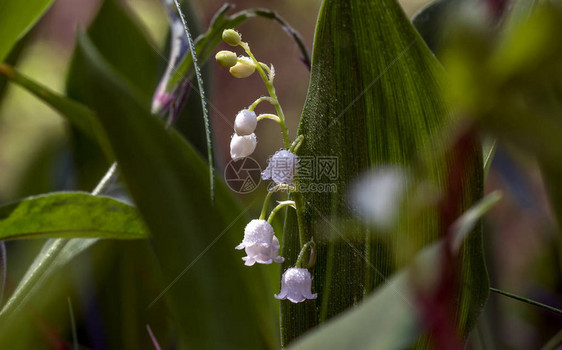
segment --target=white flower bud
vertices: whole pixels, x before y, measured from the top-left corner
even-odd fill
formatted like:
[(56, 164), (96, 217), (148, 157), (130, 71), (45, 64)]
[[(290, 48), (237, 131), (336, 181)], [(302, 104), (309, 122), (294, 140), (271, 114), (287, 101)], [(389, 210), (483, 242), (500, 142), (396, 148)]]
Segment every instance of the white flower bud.
[(290, 152), (286, 150), (280, 150), (275, 153), (270, 159), (267, 167), (262, 174), (262, 180), (272, 179), (276, 184), (283, 184), (292, 185), (296, 171), (297, 164), (298, 158), (295, 154)]
[(226, 50), (222, 50), (217, 53), (215, 57), (216, 61), (223, 67), (228, 68), (232, 67), (237, 64), (237, 56), (234, 52)]
[(232, 29), (227, 29), (223, 31), (222, 37), (223, 41), (229, 45), (234, 46), (238, 46), (241, 42), (241, 35), (236, 30)]
[(294, 303), (298, 303), (308, 299), (317, 299), (317, 293), (312, 294), (311, 290), (312, 288), (312, 278), (310, 272), (305, 268), (301, 268), (291, 267), (284, 272), (281, 281), (281, 290), (279, 294), (274, 295), (276, 299), (283, 300), (287, 299)]
[(241, 158), (246, 157), (252, 154), (256, 147), (257, 143), (257, 139), (256, 135), (252, 133), (251, 135), (241, 136), (234, 134), (232, 137), (230, 145), (230, 150), (231, 158), (234, 160)]
[(251, 76), (255, 71), (255, 66), (251, 59), (247, 57), (239, 57), (240, 62), (238, 62), (233, 66), (229, 70), (232, 76), (236, 78), (245, 78)]
[(266, 220), (253, 220), (245, 227), (244, 238), (241, 244), (234, 248), (239, 250), (245, 249), (247, 256), (242, 258), (245, 262), (245, 266), (253, 266), (256, 262), (262, 264), (270, 264), (273, 262), (282, 263), (285, 258), (278, 256), (280, 246), (279, 241), (274, 235), (273, 227)]
[(257, 125), (257, 117), (254, 111), (250, 111), (245, 109), (239, 112), (236, 117), (234, 125), (234, 129), (237, 135), (243, 136), (244, 135), (249, 135), (253, 133)]

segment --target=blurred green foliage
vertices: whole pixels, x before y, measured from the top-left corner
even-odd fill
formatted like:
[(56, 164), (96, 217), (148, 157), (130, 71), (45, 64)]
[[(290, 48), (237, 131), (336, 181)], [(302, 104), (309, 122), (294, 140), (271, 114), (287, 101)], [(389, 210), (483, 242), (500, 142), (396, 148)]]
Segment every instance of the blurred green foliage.
[[(314, 278), (319, 300), (297, 305), (281, 302), (283, 345), (326, 320), (326, 325), (295, 341), (295, 349), (346, 347), (381, 349), (404, 348), (412, 344), (438, 346), (439, 333), (427, 320), (425, 306), (418, 298), (420, 285), (430, 289), (444, 268), (438, 260), (453, 233), (467, 235), (460, 257), (461, 294), (456, 294), (454, 315), (464, 336), (471, 329), (488, 293), (487, 276), (483, 262), (480, 220), (491, 200), (452, 223), (428, 195), (420, 212), (403, 212), (398, 230), (383, 237), (352, 218), (347, 202), (346, 187), (360, 172), (374, 165), (397, 164), (410, 171), (417, 185), (430, 185), (429, 193), (445, 200), (450, 196), (455, 219), (482, 195), (483, 166), (490, 167), (494, 147), (485, 146), (486, 165), (482, 164), (479, 146), (455, 153), (467, 129), (481, 134), (538, 163), (557, 219), (562, 220), (561, 150), (556, 144), (562, 136), (562, 45), (557, 37), (562, 31), (562, 10), (557, 2), (535, 5), (533, 1), (515, 0), (501, 19), (490, 16), (486, 6), (465, 6), (463, 1), (440, 1), (414, 19), (423, 41), (395, 1), (347, 1), (325, 0), (318, 20), (310, 86), (299, 131), (306, 136), (300, 155), (339, 156), (341, 170), (337, 194), (308, 193), (296, 198), (308, 208), (298, 216), (319, 246)], [(66, 95), (60, 94), (2, 63), (1, 75), (35, 95), (64, 117), (70, 126), (74, 164), (69, 161), (65, 142), (53, 142), (34, 158), (18, 193), (32, 194), (49, 186), (54, 172), (81, 189), (92, 189), (111, 162), (117, 159), (122, 179), (110, 194), (130, 203), (83, 193), (52, 193), (0, 206), (0, 237), (12, 239), (50, 237), (20, 282), (18, 273), (8, 274), (7, 293), (11, 295), (0, 314), (0, 348), (24, 349), (71, 344), (67, 298), (72, 299), (80, 342), (92, 348), (152, 349), (145, 327), (150, 324), (163, 347), (273, 349), (280, 347), (276, 305), (272, 295), (278, 284), (277, 267), (244, 268), (234, 247), (240, 241), (248, 214), (218, 178), (214, 203), (209, 197), (209, 167), (200, 154), (204, 147), (204, 131), (197, 93), (191, 95), (181, 117), (180, 132), (166, 129), (164, 122), (149, 113), (151, 98), (166, 63), (140, 23), (121, 2), (105, 0), (88, 30), (80, 34), (67, 77)], [(5, 0), (0, 1), (0, 62), (49, 5), (49, 1), (22, 2)], [(219, 11), (208, 31), (197, 40), (196, 49), (202, 62), (215, 51), (222, 30), (257, 15), (280, 21), (267, 10), (254, 9), (227, 16), (228, 5)], [(560, 235), (551, 238), (557, 248), (545, 253), (540, 263), (549, 266), (548, 277), (540, 277), (556, 292), (560, 292)], [(283, 230), (284, 254), (289, 265), (298, 253), (295, 216), (290, 215)], [(34, 245), (26, 241), (9, 245), (9, 263), (26, 264), (24, 244)], [(494, 338), (487, 344), (498, 342), (486, 313), (475, 334), (485, 344), (482, 324)], [(188, 54), (176, 79), (190, 77), (191, 62)], [(147, 238), (146, 224), (151, 238), (131, 242), (98, 240), (102, 238)], [(325, 231), (343, 231), (343, 238), (334, 242)], [(460, 176), (453, 171), (458, 164), (465, 165)], [(18, 47), (6, 62), (16, 62)], [(549, 346), (554, 347), (561, 341), (554, 338)], [(281, 218), (274, 225), (281, 232)]]

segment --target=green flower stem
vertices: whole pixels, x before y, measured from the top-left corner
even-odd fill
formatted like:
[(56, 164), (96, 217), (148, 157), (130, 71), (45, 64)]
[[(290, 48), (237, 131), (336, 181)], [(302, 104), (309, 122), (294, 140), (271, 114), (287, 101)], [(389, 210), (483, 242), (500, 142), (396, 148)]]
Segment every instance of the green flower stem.
[(562, 310), (552, 307), (534, 300), (517, 295), (498, 289), (490, 287), (490, 291), (509, 297), (513, 299), (527, 303), (535, 306), (540, 307), (555, 313), (562, 314)]
[(289, 151), (293, 153), (296, 153), (302, 144), (304, 137), (303, 135), (299, 135), (293, 142), (289, 148)]
[(289, 148), (291, 143), (288, 134), (287, 128), (285, 124), (285, 119), (283, 111), (278, 100), (274, 86), (265, 72), (261, 64), (254, 56), (250, 50), (249, 45), (243, 41), (240, 45), (245, 51), (252, 60), (256, 66), (256, 69), (264, 82), (269, 93), (274, 102), (273, 104), (278, 115), (280, 119), (279, 125), (281, 126), (285, 148)]
[(268, 101), (269, 102), (273, 105), (275, 104), (275, 100), (272, 98), (268, 96), (262, 96), (252, 103), (248, 108), (248, 110), (252, 111), (256, 108), (258, 104), (264, 101)]
[(290, 190), (289, 186), (285, 184), (280, 184), (275, 186), (274, 186), (268, 193), (265, 198), (264, 201), (261, 213), (259, 218), (260, 220), (264, 220), (266, 215), (267, 207), (269, 203), (270, 199), (274, 193), (280, 190), (285, 189)]
[[(304, 204), (304, 200), (300, 192), (293, 192), (293, 199), (295, 203), (296, 212), (297, 216), (297, 223), (299, 234), (299, 238), (300, 246), (303, 247), (306, 243), (308, 239), (305, 235), (304, 219), (303, 218), (304, 210), (303, 212)], [(295, 184), (298, 185), (298, 180), (295, 178)]]
[[(286, 150), (291, 147), (291, 143), (289, 139), (284, 114), (280, 105), (273, 83), (273, 79), (269, 79), (269, 78), (264, 71), (261, 63), (255, 58), (250, 49), (248, 44), (243, 41), (240, 45), (252, 60), (256, 66), (256, 69), (264, 82), (269, 93), (272, 99), (271, 103), (273, 104), (280, 120), (279, 124), (282, 130), (283, 138)], [(296, 210), (299, 235), (299, 241), (302, 248), (307, 242), (307, 238), (305, 235), (305, 231), (303, 219), (304, 207), (304, 203), (302, 195), (298, 192), (294, 192), (294, 205)], [(274, 215), (274, 211), (270, 216)]]
[(267, 71), (268, 81), (272, 82), (273, 78), (271, 75), (271, 70), (265, 63), (261, 62), (259, 62), (259, 65), (264, 69)]
[[(312, 241), (310, 241), (305, 244), (302, 247), (297, 259), (296, 264), (295, 266), (298, 268), (303, 268), (302, 261), (304, 259), (306, 252), (310, 247), (312, 256), (314, 247), (315, 249), (315, 243)], [(306, 264), (308, 265), (304, 268), (308, 268), (310, 264)]]
[(257, 117), (257, 121), (259, 121), (265, 119), (270, 119), (276, 121), (277, 123), (281, 123), (281, 122), (280, 118), (276, 115), (272, 114), (261, 114)]
[(259, 220), (264, 220), (266, 215), (267, 207), (271, 197), (275, 191), (272, 191), (268, 192), (264, 200), (264, 201), (261, 213), (260, 212)]
[(287, 206), (291, 206), (295, 207), (295, 202), (293, 201), (284, 201), (277, 205), (271, 212), (267, 220), (270, 225), (273, 220), (276, 213), (281, 209)]

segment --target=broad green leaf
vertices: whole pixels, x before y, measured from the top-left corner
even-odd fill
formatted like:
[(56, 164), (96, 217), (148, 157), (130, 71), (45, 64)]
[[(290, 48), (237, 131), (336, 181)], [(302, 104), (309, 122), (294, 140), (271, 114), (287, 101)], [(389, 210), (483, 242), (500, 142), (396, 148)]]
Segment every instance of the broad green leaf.
[[(155, 45), (145, 33), (139, 22), (123, 2), (112, 0), (105, 0), (102, 5), (96, 17), (87, 30), (88, 35), (101, 54), (123, 78), (127, 80), (130, 84), (142, 97), (142, 102), (148, 105), (158, 82), (159, 76), (162, 72), (166, 62), (164, 57), (160, 57)], [(79, 69), (79, 62), (74, 58), (67, 83), (67, 89), (72, 95), (84, 96), (84, 90), (89, 89), (84, 84), (84, 78)]]
[(67, 119), (68, 122), (82, 132), (94, 142), (99, 143), (106, 154), (110, 154), (108, 145), (100, 125), (93, 113), (89, 108), (78, 102), (61, 95), (38, 83), (28, 78), (11, 67), (4, 64), (0, 64), (0, 73), (9, 79), (13, 83), (15, 83), (40, 99)]
[[(388, 350), (409, 348), (423, 332), (423, 325), (416, 292), (422, 287), (424, 291), (431, 287), (431, 283), (418, 276), (434, 276), (441, 270), (439, 257), (443, 252), (444, 246), (441, 241), (423, 249), (417, 256), (412, 265), (407, 267), (396, 273), (391, 277), (378, 289), (355, 308), (344, 312), (296, 341), (290, 350), (320, 349), (330, 350), (349, 349), (359, 349)], [(457, 221), (453, 228), (454, 252), (458, 253), (460, 247), (466, 240), (471, 232), (478, 234), (474, 229), (483, 217), (498, 201), (500, 197), (498, 193), (492, 193), (467, 211)]]
[(3, 62), (6, 57), (16, 42), (25, 35), (25, 34), (45, 12), (53, 2), (53, 0), (31, 0), (27, 1), (9, 0), (0, 0), (0, 62)]
[(148, 234), (143, 223), (134, 208), (116, 200), (106, 197), (99, 197), (84, 193), (56, 193), (47, 195), (32, 197), (0, 207), (0, 235), (2, 239), (65, 237), (83, 237), (70, 239), (57, 238), (48, 240), (30, 268), (0, 312), (0, 322), (8, 322), (27, 301), (37, 292), (54, 273), (77, 255), (95, 243), (98, 238), (129, 239), (147, 238)]
[(443, 30), (449, 11), (454, 3), (461, 2), (457, 0), (436, 0), (431, 3), (414, 15), (412, 19), (412, 23), (434, 54), (439, 55), (440, 44), (443, 37)]
[[(165, 62), (152, 47), (153, 45), (145, 34), (137, 19), (132, 15), (123, 2), (112, 0), (106, 0), (102, 5), (95, 18), (87, 31), (101, 54), (112, 66), (117, 74), (129, 84), (129, 88), (137, 94), (142, 103), (148, 106), (154, 89)], [(78, 188), (90, 191), (109, 165), (108, 159), (100, 150), (98, 145), (84, 136), (81, 131), (74, 128), (70, 130), (74, 156)], [(66, 83), (66, 92), (69, 97), (93, 108), (93, 102), (86, 97), (91, 93), (92, 87), (85, 78), (84, 67), (84, 62), (80, 60), (80, 54), (76, 48), (71, 61)]]
[(107, 197), (94, 196), (87, 193), (71, 192), (61, 192), (31, 197), (9, 204), (0, 207), (0, 239), (45, 238), (101, 238), (124, 239), (136, 239), (147, 238), (148, 234), (135, 208), (114, 199)]
[(249, 269), (243, 266), (240, 253), (233, 249), (242, 238), (243, 228), (247, 221), (245, 213), (222, 183), (217, 181), (214, 204), (210, 198), (207, 166), (197, 153), (175, 132), (167, 131), (163, 123), (148, 112), (111, 69), (86, 37), (80, 37), (79, 44), (87, 64), (87, 76), (97, 94), (89, 97), (94, 100), (97, 114), (108, 135), (127, 186), (152, 234), (152, 246), (161, 266), (162, 279), (168, 286), (162, 286), (162, 291), (147, 308), (166, 300), (175, 321), (183, 348), (222, 349), (226, 347), (256, 349), (278, 347), (272, 296), (273, 292), (269, 290), (263, 271), (259, 266)]
[[(437, 239), (441, 230), (439, 213), (435, 210), (421, 219), (419, 226), (377, 238), (361, 225), (336, 225), (352, 217), (346, 198), (349, 184), (362, 172), (370, 168), (389, 164), (399, 166), (442, 191), (446, 191), (452, 162), (445, 152), (453, 139), (450, 114), (441, 97), (443, 69), (394, 0), (371, 1), (355, 0), (348, 1), (324, 0), (316, 28), (310, 85), (298, 133), (305, 137), (298, 156), (316, 158), (321, 165), (322, 157), (337, 159), (337, 173), (316, 173), (314, 182), (335, 184), (337, 192), (307, 192), (302, 194), (303, 211), (297, 215), (307, 240), (313, 237), (318, 247), (314, 276), (314, 287), (319, 299), (295, 305), (281, 302), (282, 338), (284, 346), (310, 328), (336, 315), (359, 302), (362, 298), (380, 285), (391, 272), (403, 266), (395, 256), (419, 250)], [(488, 294), (487, 276), (483, 259), (480, 226), (468, 240), (461, 254), (463, 286), (457, 308), (459, 329), (464, 335), (470, 329)], [(461, 211), (479, 199), (482, 193), (482, 150), (475, 147), (463, 152), (467, 166), (463, 175), (461, 196), (455, 199)], [(285, 269), (295, 262), (299, 249), (297, 217), (290, 213), (283, 237)], [(326, 236), (358, 237), (352, 241), (326, 239)], [(309, 186), (314, 181), (302, 179), (300, 185)]]
[[(411, 270), (409, 269), (397, 273), (387, 280), (385, 284), (353, 309), (344, 312), (311, 332), (296, 340), (293, 345), (287, 348), (291, 350), (311, 350), (315, 349), (334, 350), (345, 349), (384, 350), (405, 349), (412, 345), (422, 333), (422, 326), (411, 284), (412, 279)], [(422, 262), (425, 268), (439, 268)], [(435, 247), (425, 248), (436, 254)]]

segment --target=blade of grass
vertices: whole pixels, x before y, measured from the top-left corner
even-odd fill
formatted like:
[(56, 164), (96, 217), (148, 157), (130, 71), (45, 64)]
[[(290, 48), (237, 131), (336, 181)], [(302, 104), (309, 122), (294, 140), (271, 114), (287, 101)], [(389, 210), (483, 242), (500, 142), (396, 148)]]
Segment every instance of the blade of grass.
[(79, 350), (78, 337), (77, 339), (76, 324), (73, 310), (72, 303), (70, 298), (71, 297), (67, 298), (70, 318), (71, 328), (73, 348), (75, 350)]
[(497, 139), (493, 138), (494, 139), (489, 139), (484, 142), (483, 146), (483, 150), (484, 172), (484, 179), (486, 179), (488, 175), (490, 169), (496, 152), (497, 146)]
[(207, 143), (207, 156), (209, 167), (210, 196), (213, 200), (214, 197), (214, 189), (215, 185), (214, 180), (214, 165), (212, 143), (211, 132), (206, 98), (203, 86), (203, 80), (200, 68), (197, 61), (197, 53), (195, 47), (186, 18), (178, 1), (179, 0), (174, 0), (176, 7), (181, 19), (189, 45), (189, 51), (191, 55), (194, 69), (198, 85), (198, 91), (195, 91), (199, 94), (201, 102), (202, 112), (204, 120)]
[(555, 313), (562, 315), (562, 310), (556, 308), (539, 302), (532, 299), (521, 296), (502, 290), (495, 288), (490, 287), (490, 291), (525, 303), (542, 308)]

